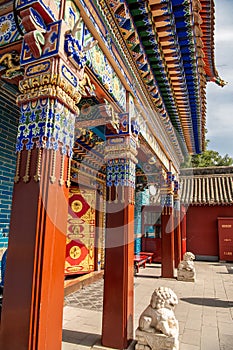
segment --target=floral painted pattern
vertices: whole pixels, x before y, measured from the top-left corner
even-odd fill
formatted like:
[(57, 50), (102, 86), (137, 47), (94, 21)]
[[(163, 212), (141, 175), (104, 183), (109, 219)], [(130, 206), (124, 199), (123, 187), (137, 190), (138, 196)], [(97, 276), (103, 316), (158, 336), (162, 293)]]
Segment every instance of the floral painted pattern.
[(21, 151), (25, 146), (27, 150), (32, 149), (35, 145), (39, 148), (53, 149), (56, 150), (61, 147), (62, 153), (71, 156), (74, 139), (74, 133), (75, 115), (65, 106), (57, 100), (51, 100), (48, 98), (27, 102), (21, 105), (21, 116), (19, 122), (18, 133), (17, 138), (16, 151)]
[(13, 42), (19, 39), (21, 37), (20, 36), (17, 30), (16, 24), (14, 20), (14, 17), (13, 12), (11, 12), (4, 15), (0, 16), (0, 46), (4, 46), (5, 45)]
[(120, 80), (115, 72), (104, 54), (98, 45), (93, 47), (87, 53), (87, 64), (93, 71), (103, 85), (108, 91), (116, 101), (123, 110), (126, 110), (126, 92), (124, 87)]

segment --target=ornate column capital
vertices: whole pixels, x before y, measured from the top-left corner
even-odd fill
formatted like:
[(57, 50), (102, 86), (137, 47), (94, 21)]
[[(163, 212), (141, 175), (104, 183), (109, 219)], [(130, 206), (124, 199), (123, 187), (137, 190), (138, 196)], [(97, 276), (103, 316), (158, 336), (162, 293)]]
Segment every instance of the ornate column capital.
[[(28, 183), (30, 170), (31, 154), (36, 152), (33, 150), (37, 147), (37, 155), (35, 175), (33, 177), (35, 181), (40, 181), (42, 159), (42, 149), (50, 150), (51, 162), (50, 179), (51, 183), (55, 183), (57, 178), (62, 186), (64, 182), (65, 162), (65, 156), (71, 157), (74, 140), (75, 119), (79, 112), (78, 104), (87, 84), (92, 87), (84, 70), (85, 62), (80, 70), (70, 59), (67, 47), (78, 43), (72, 41), (74, 34), (63, 20), (58, 20), (58, 8), (53, 4), (50, 10), (47, 1), (22, 1), (17, 2), (17, 13), (21, 16), (24, 29), (20, 65), (24, 70), (23, 80), (19, 81), (19, 88), (20, 94), (17, 98), (17, 102), (21, 109), (16, 146), (18, 154), (15, 182), (20, 180), (21, 151), (28, 150), (25, 175), (22, 180)], [(55, 169), (60, 163), (60, 175), (55, 176)], [(75, 56), (81, 55), (82, 46)], [(69, 174), (70, 162), (69, 158), (68, 169)], [(70, 182), (68, 178), (67, 184)]]
[(180, 197), (179, 193), (180, 185), (178, 180), (175, 180), (174, 183), (174, 208), (176, 211), (180, 211)]
[(173, 208), (174, 204), (173, 200), (174, 200), (173, 196), (174, 194), (173, 189), (173, 185), (174, 177), (172, 173), (173, 172), (167, 171), (166, 174), (166, 178), (161, 187), (160, 194), (161, 194), (160, 203), (161, 201), (161, 206), (164, 207)]
[(76, 104), (81, 100), (81, 95), (79, 91), (79, 80), (82, 80), (83, 75), (78, 75), (76, 71), (70, 63), (66, 62), (65, 51), (64, 37), (67, 26), (65, 22), (61, 20), (58, 21), (52, 20), (51, 16), (46, 16), (42, 9), (41, 11), (41, 4), (38, 8), (30, 7), (19, 12), (22, 18), (22, 23), (26, 32), (24, 35), (20, 63), (21, 67), (24, 67), (24, 75), (23, 80), (19, 82), (19, 89), (21, 93), (18, 97), (17, 101), (19, 105), (25, 102), (31, 101), (42, 98), (47, 98), (56, 99), (68, 107), (75, 113), (79, 113)]
[(129, 186), (135, 188), (135, 167), (137, 163), (137, 135), (134, 130), (133, 125), (131, 121), (128, 113), (124, 113), (119, 115), (119, 125), (120, 125), (118, 134), (113, 134), (111, 131), (106, 134), (107, 140), (105, 150), (105, 160), (107, 164), (107, 186), (111, 187), (113, 185)]

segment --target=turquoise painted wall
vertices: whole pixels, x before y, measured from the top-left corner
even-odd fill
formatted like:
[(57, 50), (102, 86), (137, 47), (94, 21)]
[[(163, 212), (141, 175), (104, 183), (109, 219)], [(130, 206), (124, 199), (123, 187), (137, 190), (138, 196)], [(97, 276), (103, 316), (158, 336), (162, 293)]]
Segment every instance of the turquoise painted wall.
[(143, 205), (149, 205), (149, 191), (150, 190), (146, 189), (144, 191), (140, 191), (135, 193), (135, 202), (134, 221), (134, 232), (135, 236), (134, 245), (134, 253), (138, 255), (141, 251), (141, 237), (142, 231), (141, 233), (142, 217), (142, 210), (141, 210)]

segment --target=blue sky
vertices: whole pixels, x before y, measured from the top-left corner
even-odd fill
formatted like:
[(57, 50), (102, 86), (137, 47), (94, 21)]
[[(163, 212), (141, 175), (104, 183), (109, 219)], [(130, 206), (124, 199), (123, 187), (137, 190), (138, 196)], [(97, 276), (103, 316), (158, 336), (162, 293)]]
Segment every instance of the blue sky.
[(206, 126), (208, 131), (207, 137), (210, 141), (208, 148), (219, 152), (222, 156), (227, 154), (233, 158), (233, 0), (215, 0), (215, 65), (220, 77), (229, 83), (223, 88), (210, 81), (207, 85), (207, 122)]

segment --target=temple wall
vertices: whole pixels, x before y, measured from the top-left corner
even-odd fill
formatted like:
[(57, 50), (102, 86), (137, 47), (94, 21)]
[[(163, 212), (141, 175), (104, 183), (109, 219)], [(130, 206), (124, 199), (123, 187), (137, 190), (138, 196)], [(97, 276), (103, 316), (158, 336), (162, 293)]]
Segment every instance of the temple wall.
[(7, 245), (7, 238), (3, 237), (9, 232), (9, 227), (11, 212), (12, 195), (13, 185), (13, 181), (15, 173), (16, 158), (15, 147), (17, 128), (19, 113), (18, 107), (10, 100), (6, 93), (1, 93), (0, 104), (0, 248)]
[(197, 260), (218, 260), (219, 258), (218, 229), (217, 217), (232, 217), (233, 207), (231, 206), (189, 206), (187, 213), (187, 251), (190, 251), (195, 254)]

